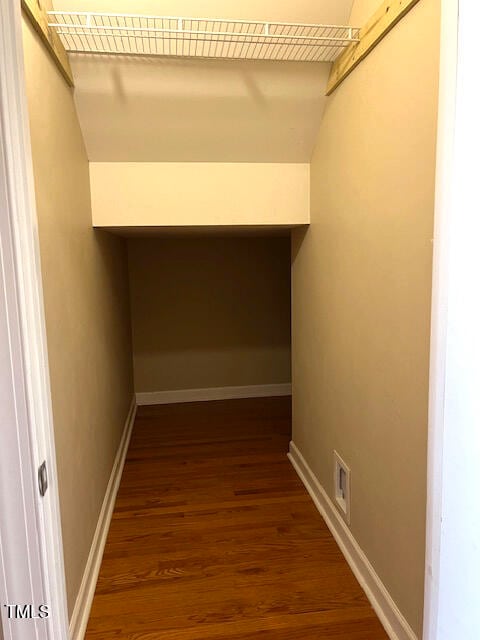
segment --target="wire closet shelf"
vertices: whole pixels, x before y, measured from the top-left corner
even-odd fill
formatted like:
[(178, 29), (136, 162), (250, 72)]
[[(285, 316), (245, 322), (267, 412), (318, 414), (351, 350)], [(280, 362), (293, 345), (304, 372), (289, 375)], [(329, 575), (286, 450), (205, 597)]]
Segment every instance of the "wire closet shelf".
[(353, 42), (358, 42), (360, 29), (348, 26), (214, 19), (165, 17), (145, 15), (81, 12), (49, 11), (49, 26), (57, 31), (67, 51), (73, 53), (118, 54), (134, 56), (169, 56), (235, 59), (316, 62), (333, 62), (346, 46)]

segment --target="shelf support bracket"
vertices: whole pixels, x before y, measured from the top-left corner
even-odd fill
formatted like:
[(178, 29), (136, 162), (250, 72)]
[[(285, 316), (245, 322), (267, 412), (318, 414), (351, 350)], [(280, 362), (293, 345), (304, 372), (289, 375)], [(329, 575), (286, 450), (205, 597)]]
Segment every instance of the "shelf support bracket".
[(70, 87), (74, 86), (73, 76), (66, 51), (57, 33), (48, 26), (48, 13), (43, 0), (21, 0), (22, 8), (25, 14), (38, 34), (65, 80)]
[(326, 95), (330, 95), (387, 34), (412, 8), (420, 0), (385, 0), (360, 30), (359, 41), (349, 45), (333, 64), (327, 86)]

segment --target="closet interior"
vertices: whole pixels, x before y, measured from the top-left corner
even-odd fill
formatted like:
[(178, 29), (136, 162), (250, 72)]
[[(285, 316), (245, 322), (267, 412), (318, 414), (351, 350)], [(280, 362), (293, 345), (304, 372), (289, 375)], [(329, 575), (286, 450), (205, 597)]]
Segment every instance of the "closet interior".
[[(428, 357), (438, 64), (439, 12), (436, 0), (299, 0), (295, 2), (212, 0), (87, 0), (22, 0), (24, 53), (54, 417), (68, 612), (72, 640), (128, 638), (316, 638), (320, 628), (329, 638), (420, 638), (423, 612), (425, 477), (428, 391)], [(164, 622), (121, 612), (129, 596), (142, 608), (142, 595), (170, 603)], [(188, 523), (210, 489), (216, 496), (204, 523), (218, 506), (215, 535), (195, 519), (196, 534), (188, 538)], [(138, 412), (119, 494), (108, 496), (112, 469)], [(169, 469), (155, 496), (145, 485), (160, 482), (161, 466), (141, 469), (134, 464), (151, 449)], [(204, 567), (201, 550), (188, 565), (181, 548), (209, 539)], [(188, 616), (175, 595), (199, 580)], [(150, 566), (140, 550), (128, 549), (123, 534), (157, 555)], [(234, 547), (235, 536), (245, 535), (256, 550), (256, 564), (248, 561), (249, 545)], [(230, 545), (235, 571), (215, 554)], [(222, 423), (221, 402), (232, 402), (232, 415)], [(194, 403), (211, 403), (198, 409), (198, 432), (192, 429)], [(324, 540), (331, 561), (317, 566)], [(317, 514), (302, 484), (308, 489), (327, 524)], [(138, 529), (121, 533), (128, 517)], [(108, 540), (107, 504), (114, 514)], [(216, 609), (215, 590), (226, 595)], [(348, 558), (347, 566), (329, 529)], [(118, 622), (106, 609), (119, 611)]]

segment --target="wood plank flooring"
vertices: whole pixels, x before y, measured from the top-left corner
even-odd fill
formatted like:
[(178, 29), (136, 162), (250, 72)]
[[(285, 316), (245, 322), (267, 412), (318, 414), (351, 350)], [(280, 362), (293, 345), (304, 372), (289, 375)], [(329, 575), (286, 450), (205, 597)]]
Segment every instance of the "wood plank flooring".
[(85, 640), (383, 640), (388, 638), (324, 523), (286, 457), (291, 428), (290, 398), (268, 398), (141, 407), (137, 416), (106, 547)]

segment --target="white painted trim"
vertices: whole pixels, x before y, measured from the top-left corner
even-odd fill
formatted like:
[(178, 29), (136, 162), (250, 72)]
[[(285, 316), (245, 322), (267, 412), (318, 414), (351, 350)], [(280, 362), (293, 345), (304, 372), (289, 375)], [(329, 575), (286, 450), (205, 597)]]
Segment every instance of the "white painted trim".
[(442, 497), (443, 431), (445, 408), (445, 390), (448, 313), (448, 260), (451, 231), (451, 222), (448, 217), (452, 199), (452, 177), (454, 170), (455, 122), (457, 95), (458, 19), (458, 0), (442, 0), (441, 15), (439, 100), (437, 130), (436, 172), (432, 288), (428, 439), (425, 577), (424, 618), (423, 632), (425, 640), (435, 640), (437, 636), (437, 621), (438, 615)]
[(478, 150), (480, 142), (477, 36), (480, 5), (470, 0), (442, 0), (440, 79), (435, 211), (431, 353), (429, 409), (428, 472), (424, 640), (477, 640), (480, 636), (480, 620), (478, 615), (480, 559), (480, 503), (478, 499), (480, 480), (480, 404), (478, 391), (480, 378), (480, 301), (478, 278), (480, 271), (478, 197)]
[(199, 389), (191, 389), (164, 391), (148, 392), (136, 392), (137, 406), (148, 405), (195, 402), (243, 398), (286, 396), (291, 395), (292, 389), (290, 382), (281, 384), (252, 385), (244, 386), (233, 386)]
[[(17, 439), (10, 441), (9, 446), (0, 448), (0, 466), (4, 469), (11, 467), (23, 477), (14, 491), (23, 493), (23, 511), (19, 500), (16, 509), (23, 514), (23, 531), (17, 530), (11, 517), (0, 519), (5, 539), (13, 544), (3, 549), (2, 559), (5, 587), (14, 601), (27, 603), (27, 591), (22, 595), (18, 587), (27, 577), (22, 570), (20, 558), (27, 557), (32, 567), (40, 562), (40, 574), (31, 572), (30, 585), (35, 593), (43, 592), (43, 602), (50, 606), (51, 615), (40, 630), (37, 623), (9, 625), (7, 640), (33, 637), (51, 640), (67, 640), (68, 622), (60, 515), (48, 362), (37, 222), (25, 78), (20, 3), (14, 0), (0, 1), (0, 147), (3, 165), (1, 188), (5, 187), (6, 203), (1, 205), (3, 257), (9, 261), (3, 263), (6, 289), (11, 293), (8, 323), (9, 335), (20, 338), (11, 362), (14, 373), (13, 390), (1, 389), (6, 395), (0, 400), (17, 404)], [(36, 478), (37, 467), (45, 460), (47, 464), (49, 487), (43, 499), (39, 495)], [(2, 490), (6, 492), (14, 477), (13, 471), (2, 483)], [(27, 540), (18, 552), (14, 549), (26, 536)], [(16, 425), (11, 421), (9, 428)]]
[(33, 449), (30, 434), (26, 381), (23, 369), (23, 356), (20, 313), (16, 281), (14, 247), (11, 230), (2, 119), (0, 114), (0, 439), (0, 615), (3, 620), (4, 633), (0, 637), (6, 640), (37, 640), (45, 636), (51, 637), (47, 625), (32, 621), (19, 627), (19, 622), (8, 618), (4, 605), (18, 603), (47, 603), (47, 594), (42, 582), (43, 568), (40, 536), (37, 527), (38, 490), (32, 471), (34, 467)]
[(354, 574), (360, 584), (391, 640), (417, 640), (417, 637), (403, 616), (344, 521), (297, 447), (292, 440), (288, 455), (289, 459), (327, 525)]
[(118, 491), (135, 419), (137, 406), (133, 398), (119, 445), (102, 506), (87, 562), (71, 619), (69, 635), (71, 640), (83, 640), (85, 635), (101, 564), (106, 541), (111, 521), (116, 498)]

